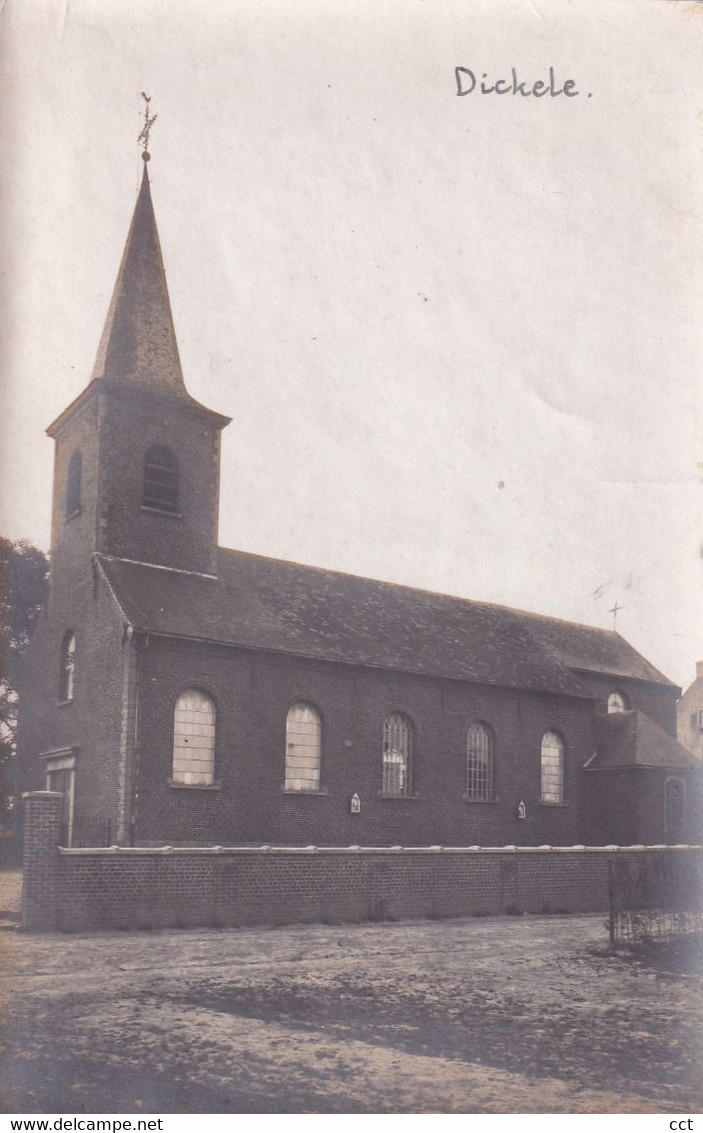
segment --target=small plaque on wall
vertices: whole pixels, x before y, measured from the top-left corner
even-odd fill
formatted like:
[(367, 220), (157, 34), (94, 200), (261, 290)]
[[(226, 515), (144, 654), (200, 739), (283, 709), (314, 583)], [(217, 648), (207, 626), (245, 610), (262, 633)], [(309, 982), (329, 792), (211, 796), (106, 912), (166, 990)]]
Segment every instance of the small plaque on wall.
[(355, 814), (359, 814), (361, 810), (361, 803), (360, 796), (355, 792), (352, 796), (350, 802), (350, 813)]

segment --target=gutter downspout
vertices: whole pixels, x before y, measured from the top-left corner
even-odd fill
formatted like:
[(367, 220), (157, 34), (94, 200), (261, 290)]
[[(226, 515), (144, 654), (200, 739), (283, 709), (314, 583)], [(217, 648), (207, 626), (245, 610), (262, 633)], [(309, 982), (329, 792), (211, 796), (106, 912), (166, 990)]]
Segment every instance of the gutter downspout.
[(120, 738), (117, 774), (117, 821), (116, 842), (120, 845), (131, 844), (131, 817), (134, 770), (133, 763), (135, 729), (134, 725), (137, 676), (136, 653), (133, 627), (127, 623), (123, 628), (122, 647), (122, 676)]

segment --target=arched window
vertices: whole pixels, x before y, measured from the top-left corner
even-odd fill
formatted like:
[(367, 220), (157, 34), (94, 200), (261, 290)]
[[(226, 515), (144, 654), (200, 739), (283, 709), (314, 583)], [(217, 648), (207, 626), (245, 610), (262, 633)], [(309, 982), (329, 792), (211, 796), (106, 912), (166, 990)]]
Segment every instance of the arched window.
[(66, 518), (70, 518), (80, 512), (81, 502), (82, 458), (81, 450), (75, 450), (70, 457), (67, 474), (65, 509)]
[(607, 710), (609, 714), (625, 713), (628, 709), (626, 699), (620, 692), (616, 690), (609, 695), (607, 703)]
[(562, 803), (564, 796), (564, 754), (565, 746), (562, 737), (556, 732), (548, 731), (543, 735), (541, 743), (541, 801), (549, 803)]
[(320, 787), (321, 747), (321, 725), (320, 716), (316, 708), (309, 704), (300, 702), (293, 705), (288, 712), (286, 722), (285, 781), (285, 789), (292, 791), (318, 791)]
[(494, 799), (494, 765), (493, 736), (491, 730), (484, 724), (478, 722), (471, 725), (467, 735), (467, 779), (466, 788), (467, 798), (478, 801)]
[(142, 504), (146, 507), (177, 514), (179, 510), (179, 471), (177, 458), (169, 447), (161, 445), (153, 445), (146, 452), (144, 466), (144, 478)]
[(175, 706), (172, 779), (176, 783), (192, 786), (207, 786), (213, 783), (214, 775), (216, 720), (215, 704), (205, 692), (192, 688), (186, 690), (179, 696)]
[(679, 843), (683, 840), (685, 823), (685, 785), (683, 780), (678, 778), (667, 779), (665, 786), (665, 830), (667, 839), (673, 843)]
[(73, 700), (74, 696), (76, 645), (74, 632), (70, 630), (65, 633), (62, 641), (60, 657), (59, 692), (59, 701), (63, 702)]
[(401, 796), (412, 794), (412, 725), (405, 716), (395, 713), (385, 719), (383, 727), (383, 777), (382, 794)]

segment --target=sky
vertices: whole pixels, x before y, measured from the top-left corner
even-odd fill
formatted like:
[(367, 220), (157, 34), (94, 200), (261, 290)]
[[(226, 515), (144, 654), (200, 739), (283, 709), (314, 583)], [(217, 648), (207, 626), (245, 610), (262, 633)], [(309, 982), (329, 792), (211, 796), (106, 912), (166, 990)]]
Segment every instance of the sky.
[[(48, 548), (52, 445), (43, 430), (88, 382), (142, 173), (137, 142), (146, 90), (158, 119), (152, 130), (149, 172), (186, 383), (193, 397), (234, 419), (223, 435), (220, 542), (227, 546), (612, 628), (616, 601), (618, 630), (672, 680), (686, 686), (703, 654), (701, 606), (701, 393), (703, 6), (670, 0), (202, 0), (6, 0), (0, 16), (2, 187), (0, 226), (0, 431), (0, 532)], [(548, 80), (551, 65), (556, 90), (571, 78), (578, 95), (523, 96), (513, 85)], [(476, 89), (458, 97), (456, 66), (475, 72)], [(481, 75), (489, 88), (502, 78), (507, 94), (480, 93)]]

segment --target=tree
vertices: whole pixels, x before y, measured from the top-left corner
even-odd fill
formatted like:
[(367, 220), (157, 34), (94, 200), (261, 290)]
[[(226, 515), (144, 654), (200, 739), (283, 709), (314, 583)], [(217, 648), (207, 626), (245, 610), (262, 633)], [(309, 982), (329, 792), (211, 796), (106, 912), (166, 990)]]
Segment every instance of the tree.
[(41, 550), (25, 540), (15, 541), (0, 537), (0, 807), (4, 818), (12, 808), (13, 768), (17, 725), (18, 691), (20, 684), (23, 658), (39, 614), (47, 596), (49, 567), (48, 558)]

